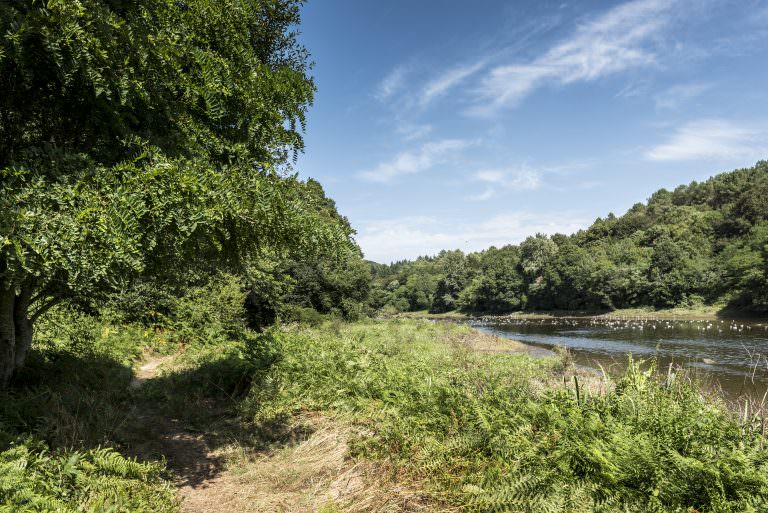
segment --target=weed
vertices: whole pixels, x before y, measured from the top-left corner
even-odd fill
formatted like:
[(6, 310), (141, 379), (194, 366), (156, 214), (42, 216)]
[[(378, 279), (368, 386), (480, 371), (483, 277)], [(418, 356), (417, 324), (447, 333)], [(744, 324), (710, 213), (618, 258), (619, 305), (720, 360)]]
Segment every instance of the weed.
[[(585, 379), (561, 378), (573, 370), (562, 359), (534, 360), (525, 355), (474, 352), (461, 345), (446, 343), (469, 328), (424, 322), (401, 320), (287, 329), (282, 336), (283, 357), (269, 372), (270, 392), (255, 388), (245, 403), (255, 418), (261, 419), (308, 410), (343, 416), (364, 427), (362, 435), (350, 441), (352, 454), (365, 459), (390, 461), (412, 479), (428, 481), (432, 499), (471, 511), (664, 512), (758, 512), (768, 507), (768, 455), (761, 432), (747, 429), (720, 403), (702, 395), (694, 382), (684, 379), (659, 380), (654, 366), (631, 362), (628, 372), (611, 387), (590, 387)], [(549, 382), (544, 391), (535, 391), (533, 383)]]

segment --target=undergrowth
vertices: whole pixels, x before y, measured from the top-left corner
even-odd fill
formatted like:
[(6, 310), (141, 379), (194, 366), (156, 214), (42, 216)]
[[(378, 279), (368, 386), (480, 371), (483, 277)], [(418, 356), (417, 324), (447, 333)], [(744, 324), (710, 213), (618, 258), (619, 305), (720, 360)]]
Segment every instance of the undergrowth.
[(308, 410), (345, 416), (357, 422), (363, 434), (353, 444), (353, 453), (361, 457), (392, 460), (401, 471), (421, 482), (426, 481), (432, 499), (470, 511), (551, 512), (768, 512), (768, 451), (759, 430), (742, 423), (713, 398), (703, 397), (694, 383), (673, 374), (659, 380), (653, 365), (630, 362), (629, 369), (607, 392), (589, 394), (579, 380), (563, 379), (563, 368), (557, 360), (534, 360), (524, 355), (473, 353), (457, 340), (468, 335), (468, 328), (426, 322), (402, 321), (326, 324), (318, 328), (291, 327), (280, 334), (283, 355), (242, 406), (260, 423)]
[[(259, 335), (247, 329), (242, 320), (243, 294), (230, 279), (175, 300), (173, 320), (164, 319), (154, 313), (143, 316), (159, 323), (149, 325), (106, 308), (101, 313), (87, 313), (69, 308), (54, 309), (38, 323), (33, 349), (24, 370), (17, 376), (11, 389), (0, 391), (0, 512), (113, 513), (162, 513), (178, 511), (178, 502), (163, 463), (137, 461), (121, 454), (142, 442), (148, 408), (161, 409), (164, 417), (179, 416), (188, 428), (199, 422), (201, 430), (210, 418), (234, 407), (276, 357), (266, 335)], [(130, 386), (133, 369), (147, 353), (175, 355), (175, 369), (137, 389)]]
[(95, 513), (137, 512), (174, 513), (179, 509), (174, 492), (162, 476), (162, 466), (158, 464), (142, 463), (125, 458), (115, 451), (105, 448), (82, 451), (70, 451), (50, 452), (43, 444), (25, 441), (0, 453), (0, 513), (31, 513), (35, 512), (78, 513), (84, 512)]
[[(388, 462), (382, 466), (423, 491), (424, 497), (446, 508), (482, 512), (624, 512), (735, 513), (768, 511), (768, 454), (759, 419), (740, 419), (681, 374), (658, 375), (652, 363), (630, 362), (628, 371), (609, 386), (596, 387), (582, 376), (581, 383), (563, 358), (535, 360), (525, 355), (473, 351), (465, 341), (474, 334), (469, 327), (415, 320), (365, 321), (351, 324), (338, 321), (273, 328), (260, 334), (238, 327), (234, 315), (215, 316), (207, 305), (190, 309), (188, 329), (165, 331), (62, 311), (41, 326), (30, 362), (13, 389), (0, 396), (0, 512), (176, 512), (178, 505), (161, 464), (135, 461), (120, 454), (126, 429), (134, 429), (136, 407), (149, 404), (204, 430), (211, 417), (236, 410), (242, 415), (237, 426), (250, 433), (252, 447), (270, 443), (298, 412), (315, 412), (357, 427), (349, 448), (355, 458)], [(138, 390), (130, 389), (131, 367), (147, 350), (175, 354), (174, 366)], [(193, 329), (208, 322), (207, 330)]]
[(131, 367), (146, 349), (166, 350), (169, 346), (165, 336), (137, 325), (117, 325), (105, 319), (65, 309), (53, 310), (40, 324), (28, 362), (11, 389), (0, 392), (0, 513), (119, 513), (169, 513), (178, 511), (178, 503), (162, 464), (137, 461), (123, 456), (112, 447), (119, 445), (122, 429), (132, 416), (135, 395), (129, 387), (132, 375)]

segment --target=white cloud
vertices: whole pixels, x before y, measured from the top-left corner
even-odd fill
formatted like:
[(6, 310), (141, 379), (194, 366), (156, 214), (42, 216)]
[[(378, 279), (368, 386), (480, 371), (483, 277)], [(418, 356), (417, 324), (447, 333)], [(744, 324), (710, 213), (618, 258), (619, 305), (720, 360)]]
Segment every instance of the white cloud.
[(384, 100), (390, 97), (403, 88), (405, 84), (405, 77), (407, 72), (407, 68), (401, 65), (392, 70), (378, 85), (375, 96), (380, 100)]
[(473, 179), (488, 185), (484, 192), (478, 195), (471, 196), (470, 199), (482, 201), (492, 198), (500, 190), (512, 191), (527, 190), (534, 190), (540, 187), (541, 183), (541, 172), (524, 167), (514, 170), (488, 170), (480, 171), (474, 174)]
[(642, 96), (646, 95), (650, 87), (650, 82), (646, 80), (642, 80), (644, 81), (634, 82), (627, 85), (614, 95), (614, 98), (630, 98), (635, 97)]
[(677, 109), (680, 105), (697, 97), (704, 93), (714, 86), (710, 83), (692, 83), (690, 84), (680, 84), (669, 88), (656, 95), (654, 99), (657, 109)]
[(674, 0), (635, 0), (614, 8), (595, 20), (579, 27), (571, 38), (561, 42), (530, 62), (493, 67), (483, 79), (479, 91), (479, 103), (468, 112), (475, 115), (489, 115), (501, 108), (513, 106), (536, 89), (551, 84), (568, 84), (581, 81), (590, 81), (634, 67), (654, 65), (657, 57), (653, 44), (669, 22), (668, 12), (675, 2)]
[(397, 133), (406, 141), (411, 141), (423, 138), (430, 134), (433, 130), (433, 126), (429, 124), (414, 124), (404, 123), (397, 127)]
[(435, 218), (404, 218), (374, 221), (364, 224), (357, 239), (367, 259), (382, 262), (388, 262), (430, 254), (435, 254), (444, 249), (461, 249), (465, 251), (477, 251), (493, 246), (499, 247), (507, 244), (518, 243), (534, 233), (572, 233), (589, 225), (588, 221), (579, 218), (571, 213), (563, 213), (547, 215), (536, 215), (525, 212), (512, 212), (500, 214), (486, 220), (475, 223), (471, 223), (452, 220), (439, 220)]
[(419, 103), (424, 106), (446, 93), (452, 88), (471, 76), (480, 71), (487, 64), (483, 59), (475, 64), (455, 67), (445, 72), (441, 75), (426, 84), (419, 98)]
[(492, 187), (487, 187), (484, 191), (478, 194), (469, 196), (468, 200), (469, 199), (475, 201), (484, 201), (488, 200), (492, 198), (496, 195), (496, 190)]
[(434, 141), (423, 144), (418, 150), (409, 152), (401, 152), (391, 160), (380, 164), (374, 169), (360, 173), (360, 177), (370, 181), (384, 183), (389, 182), (399, 176), (419, 173), (427, 170), (438, 164), (446, 162), (453, 154), (471, 145), (472, 141), (456, 139), (446, 139), (444, 140)]
[(648, 160), (659, 161), (701, 160), (708, 159), (722, 160), (737, 159), (741, 160), (765, 158), (768, 153), (768, 127), (764, 125), (742, 124), (727, 120), (712, 119), (693, 121), (677, 129), (669, 138), (667, 142), (656, 146), (646, 151), (645, 156)]

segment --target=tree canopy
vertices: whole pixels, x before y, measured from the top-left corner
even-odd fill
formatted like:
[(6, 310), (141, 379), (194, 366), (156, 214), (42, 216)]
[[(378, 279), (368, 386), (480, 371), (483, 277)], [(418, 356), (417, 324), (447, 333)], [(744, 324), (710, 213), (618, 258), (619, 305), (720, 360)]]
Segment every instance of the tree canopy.
[[(598, 310), (648, 306), (661, 308), (715, 303), (763, 312), (768, 309), (768, 163), (763, 161), (752, 167), (718, 175), (704, 182), (680, 186), (673, 191), (659, 190), (645, 204), (637, 203), (622, 216), (609, 215), (596, 220), (590, 227), (572, 235), (533, 235), (519, 244), (467, 254), (445, 251), (433, 258), (425, 258), (385, 266), (374, 263), (374, 285), (371, 297), (376, 306), (398, 311), (428, 309), (438, 312), (457, 308), (466, 312), (505, 313), (523, 309)], [(430, 283), (422, 296), (429, 299), (421, 302), (408, 301), (412, 283)]]
[(7, 384), (14, 370), (23, 364), (35, 320), (58, 301), (93, 297), (139, 275), (168, 276), (197, 264), (233, 266), (242, 269), (262, 251), (308, 254), (319, 248), (340, 254), (356, 250), (348, 227), (328, 217), (317, 194), (288, 171), (291, 157), (303, 149), (301, 133), (314, 92), (307, 52), (296, 40), (300, 0), (159, 0), (151, 3), (131, 0), (0, 1), (0, 178), (0, 385)]

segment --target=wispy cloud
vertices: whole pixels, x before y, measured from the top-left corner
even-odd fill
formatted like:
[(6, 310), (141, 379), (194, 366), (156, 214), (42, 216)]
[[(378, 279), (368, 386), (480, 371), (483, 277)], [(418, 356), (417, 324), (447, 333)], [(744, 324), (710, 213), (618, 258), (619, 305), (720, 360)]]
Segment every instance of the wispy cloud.
[(710, 83), (691, 83), (689, 84), (680, 84), (669, 88), (655, 95), (654, 99), (657, 109), (677, 109), (684, 103), (689, 101), (701, 95), (712, 88), (714, 85)]
[(627, 85), (614, 95), (614, 98), (631, 98), (641, 96), (643, 96), (647, 94), (651, 86), (650, 82), (646, 80), (644, 80), (637, 82), (633, 82)]
[(568, 84), (581, 81), (588, 81), (636, 67), (653, 65), (657, 60), (657, 53), (653, 44), (669, 22), (669, 13), (675, 0), (636, 0), (616, 7), (594, 20), (579, 27), (571, 37), (557, 44), (541, 55), (526, 63), (495, 66), (483, 79), (478, 92), (478, 103), (470, 110), (470, 114), (489, 116), (501, 108), (512, 107), (538, 88), (552, 84)]
[(479, 195), (471, 196), (470, 199), (481, 201), (487, 200), (493, 197), (500, 191), (509, 191), (532, 190), (538, 189), (541, 184), (541, 172), (525, 167), (513, 170), (488, 170), (480, 171), (474, 174), (473, 179), (487, 185), (486, 189)]
[(478, 72), (486, 65), (486, 61), (482, 60), (473, 64), (454, 67), (443, 73), (426, 84), (419, 98), (420, 105), (425, 106), (437, 98), (445, 94), (451, 89)]
[(382, 101), (388, 99), (404, 87), (405, 83), (405, 79), (407, 72), (407, 67), (404, 65), (400, 65), (392, 70), (378, 85), (375, 94), (376, 98)]
[(572, 213), (555, 213), (548, 215), (536, 215), (526, 212), (506, 212), (476, 223), (472, 223), (426, 217), (412, 217), (372, 221), (364, 224), (357, 239), (362, 248), (366, 258), (380, 262), (388, 262), (430, 254), (435, 254), (443, 249), (461, 249), (465, 251), (474, 251), (481, 250), (493, 245), (499, 247), (507, 244), (518, 243), (527, 237), (536, 233), (572, 233), (587, 226), (589, 222)]
[(677, 129), (669, 138), (667, 142), (649, 149), (645, 154), (646, 158), (653, 161), (674, 161), (711, 159), (722, 160), (738, 159), (740, 160), (765, 158), (768, 154), (768, 126), (734, 122), (729, 120), (715, 119), (692, 121)]
[(468, 147), (474, 142), (458, 139), (444, 139), (423, 144), (418, 150), (402, 152), (389, 161), (380, 164), (373, 169), (359, 174), (361, 178), (374, 182), (387, 183), (400, 176), (419, 173), (427, 170), (438, 164), (446, 162), (455, 153)]
[(406, 141), (412, 141), (424, 138), (433, 131), (433, 126), (429, 124), (420, 124), (402, 123), (396, 129), (397, 133)]

